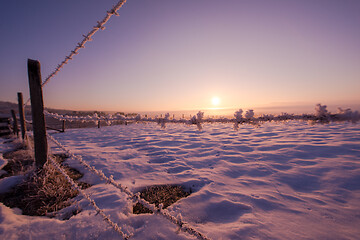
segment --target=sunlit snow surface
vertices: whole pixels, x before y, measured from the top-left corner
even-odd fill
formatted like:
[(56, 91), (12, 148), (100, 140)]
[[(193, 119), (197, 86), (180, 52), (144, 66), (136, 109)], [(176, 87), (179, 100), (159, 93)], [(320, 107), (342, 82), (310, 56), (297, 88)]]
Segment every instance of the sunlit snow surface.
[[(168, 208), (175, 217), (179, 214), (196, 229), (212, 239), (359, 239), (360, 232), (360, 124), (340, 123), (311, 125), (305, 122), (292, 121), (284, 123), (266, 123), (258, 127), (250, 125), (241, 125), (238, 131), (233, 130), (232, 124), (204, 124), (201, 132), (193, 125), (168, 124), (164, 130), (157, 124), (135, 124), (89, 129), (74, 129), (52, 134), (63, 145), (108, 176), (113, 175), (115, 180), (127, 186), (134, 192), (147, 185), (160, 184), (181, 184), (195, 192)], [(73, 217), (68, 221), (18, 215), (18, 211), (0, 205), (0, 237), (19, 239), (29, 236), (35, 239), (112, 239), (118, 236), (88, 204), (86, 200), (79, 197), (75, 207), (84, 209), (81, 213)], [(189, 234), (176, 232), (177, 227), (160, 216), (131, 214), (131, 203), (124, 194), (110, 185), (100, 181), (97, 176), (85, 171), (84, 180), (96, 185), (86, 190), (101, 208), (129, 234), (134, 234), (132, 239), (194, 239)], [(71, 165), (83, 169), (76, 160), (67, 160)], [(52, 147), (52, 152), (59, 152), (58, 148)], [(61, 212), (66, 214), (66, 209)]]

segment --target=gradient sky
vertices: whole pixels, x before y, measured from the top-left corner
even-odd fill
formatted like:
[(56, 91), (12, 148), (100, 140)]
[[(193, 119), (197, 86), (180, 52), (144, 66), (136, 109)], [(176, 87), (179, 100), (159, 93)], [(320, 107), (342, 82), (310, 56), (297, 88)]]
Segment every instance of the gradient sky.
[[(221, 100), (218, 107), (233, 108), (244, 108), (261, 106), (335, 104), (346, 106), (360, 103), (360, 0), (225, 0), (221, 1), (205, 0), (129, 0), (119, 11), (120, 16), (111, 18), (104, 31), (97, 32), (90, 43), (44, 87), (45, 103), (46, 107), (88, 110), (142, 111), (201, 109), (213, 107), (211, 100), (216, 95)], [(60, 1), (42, 0), (2, 0), (0, 4), (0, 100), (16, 102), (16, 93), (21, 90), (27, 99), (29, 95), (26, 63), (28, 58), (40, 60), (44, 80), (93, 26), (105, 16), (106, 11), (116, 4), (117, 0), (64, 0)]]

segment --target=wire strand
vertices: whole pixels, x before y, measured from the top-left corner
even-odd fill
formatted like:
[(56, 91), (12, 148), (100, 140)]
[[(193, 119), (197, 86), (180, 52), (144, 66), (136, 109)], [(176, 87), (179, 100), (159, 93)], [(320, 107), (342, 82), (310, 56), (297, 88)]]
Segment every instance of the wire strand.
[[(119, 15), (117, 11), (126, 3), (126, 0), (120, 0), (113, 8), (106, 12), (106, 16), (100, 21), (97, 21), (97, 25), (96, 25), (85, 35), (83, 35), (83, 40), (76, 45), (74, 49), (70, 51), (70, 54), (66, 56), (64, 60), (59, 64), (57, 66), (53, 72), (48, 75), (48, 76), (43, 82), (41, 86), (45, 86), (64, 66), (66, 64), (71, 60), (73, 59), (73, 56), (78, 54), (78, 52), (81, 48), (85, 48), (85, 44), (90, 41), (92, 41), (92, 36), (99, 30), (103, 30), (105, 29), (104, 25), (108, 22), (112, 15), (120, 16)], [(24, 106), (25, 106), (29, 103), (30, 99), (30, 98), (25, 102)]]
[(66, 148), (59, 142), (54, 138), (51, 135), (47, 134), (48, 138), (73, 158), (77, 159), (77, 160), (89, 170), (97, 175), (108, 183), (112, 185), (128, 195), (134, 202), (138, 202), (155, 213), (164, 217), (171, 222), (179, 227), (179, 229), (192, 235), (196, 237), (200, 240), (211, 240), (206, 236), (189, 225), (187, 222), (183, 221), (181, 217), (175, 217), (170, 214), (168, 210), (164, 209), (161, 207), (157, 207), (146, 200), (141, 198), (139, 193), (135, 194), (130, 191), (127, 187), (120, 184), (115, 181), (112, 175), (108, 177), (100, 170), (98, 170), (94, 167), (85, 162), (80, 155), (76, 155)]
[(104, 221), (110, 225), (114, 230), (120, 234), (123, 239), (128, 239), (131, 237), (130, 236), (124, 233), (118, 225), (111, 220), (109, 216), (104, 213), (102, 209), (99, 208), (94, 200), (90, 198), (90, 196), (83, 191), (78, 185), (78, 184), (71, 179), (65, 171), (53, 158), (49, 156), (48, 158), (49, 160), (61, 174), (65, 177), (67, 181), (71, 184), (72, 188), (76, 190), (87, 199), (94, 208), (95, 208), (96, 212), (102, 216)]

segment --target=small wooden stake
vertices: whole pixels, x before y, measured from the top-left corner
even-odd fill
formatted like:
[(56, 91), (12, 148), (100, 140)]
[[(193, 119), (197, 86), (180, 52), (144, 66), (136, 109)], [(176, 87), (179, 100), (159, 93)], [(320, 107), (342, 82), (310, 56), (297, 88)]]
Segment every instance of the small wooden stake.
[(40, 62), (35, 60), (28, 59), (28, 71), (29, 83), (31, 102), (32, 115), (33, 127), (34, 143), (35, 151), (35, 160), (37, 168), (42, 168), (45, 163), (46, 163), (47, 159), (47, 149), (48, 151), (47, 145), (46, 130), (44, 112), (43, 96), (41, 82)]
[(100, 120), (98, 120), (98, 128), (100, 128)]
[(62, 132), (65, 132), (65, 120), (63, 120), (62, 123)]
[(13, 132), (15, 136), (16, 134), (18, 138), (19, 137), (19, 133), (18, 124), (15, 111), (13, 110), (11, 110), (12, 115), (13, 119)]
[(23, 140), (25, 140), (26, 136), (26, 130), (25, 115), (23, 101), (23, 96), (21, 92), (19, 92), (17, 93), (18, 97), (18, 104), (19, 112), (20, 122), (22, 137)]

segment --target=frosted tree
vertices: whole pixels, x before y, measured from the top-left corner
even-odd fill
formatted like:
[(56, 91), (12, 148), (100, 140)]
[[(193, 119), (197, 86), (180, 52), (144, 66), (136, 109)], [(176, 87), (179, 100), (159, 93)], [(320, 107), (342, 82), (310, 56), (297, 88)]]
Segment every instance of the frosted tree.
[(165, 119), (168, 120), (170, 119), (170, 114), (168, 113), (165, 114)]
[(315, 107), (315, 116), (321, 120), (325, 120), (328, 119), (329, 115), (328, 111), (327, 110), (327, 106), (325, 105), (317, 104)]
[(350, 121), (355, 122), (359, 121), (360, 117), (359, 112), (357, 111), (352, 111), (350, 108), (346, 109), (338, 108), (338, 112), (337, 115), (340, 120), (346, 120)]
[(202, 126), (201, 123), (203, 120), (204, 116), (204, 112), (199, 111), (196, 115), (195, 117), (195, 115), (190, 119), (192, 120), (190, 120), (192, 124), (196, 124), (200, 132), (202, 130)]
[(243, 117), (242, 114), (243, 114), (243, 110), (241, 109), (240, 109), (234, 113), (234, 116), (237, 122), (241, 122)]
[(202, 121), (204, 116), (204, 112), (199, 111), (197, 114), (197, 118), (200, 123)]
[(254, 111), (252, 109), (248, 109), (250, 110), (247, 110), (245, 114), (245, 118), (248, 120), (250, 120), (254, 118)]
[(202, 121), (204, 116), (204, 112), (199, 111), (198, 113), (191, 118), (191, 123), (194, 124), (200, 124)]

